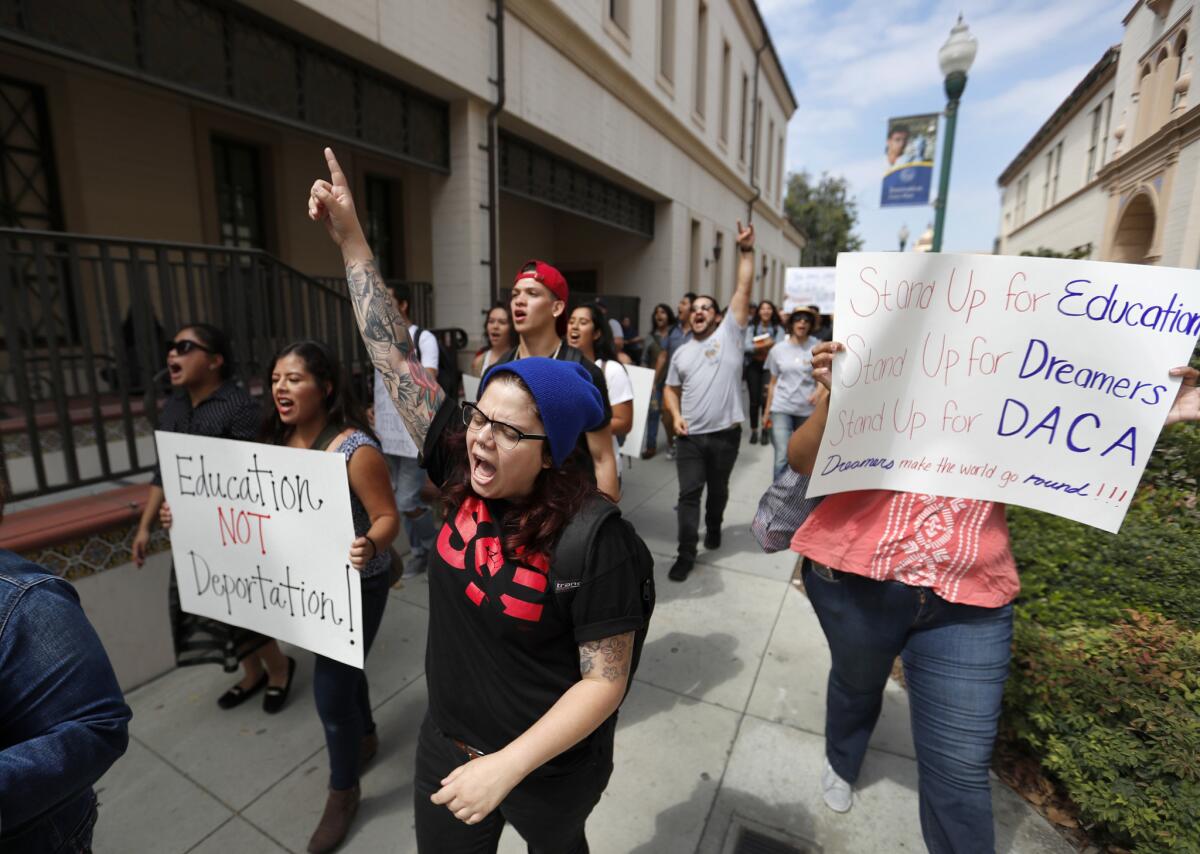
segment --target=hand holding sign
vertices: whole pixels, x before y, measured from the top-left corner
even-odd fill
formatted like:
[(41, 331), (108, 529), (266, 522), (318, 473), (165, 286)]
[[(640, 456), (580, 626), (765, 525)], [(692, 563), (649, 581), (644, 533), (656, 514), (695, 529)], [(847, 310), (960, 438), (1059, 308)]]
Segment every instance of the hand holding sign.
[(1200, 391), (1197, 387), (1197, 381), (1200, 376), (1200, 371), (1190, 367), (1177, 367), (1170, 371), (1170, 376), (1181, 378), (1181, 384), (1172, 407), (1168, 414), (1163, 426), (1170, 426), (1180, 422), (1200, 420)]

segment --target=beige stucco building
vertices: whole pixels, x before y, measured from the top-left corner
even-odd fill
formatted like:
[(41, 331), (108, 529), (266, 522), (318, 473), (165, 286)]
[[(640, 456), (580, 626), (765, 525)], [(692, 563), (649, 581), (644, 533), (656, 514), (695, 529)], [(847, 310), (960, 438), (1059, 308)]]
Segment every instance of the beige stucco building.
[[(797, 106), (753, 0), (248, 0), (155, 0), (131, 5), (41, 0), (0, 21), (0, 126), (12, 128), (0, 146), (20, 154), (8, 161), (0, 225), (169, 242), (258, 247), (306, 276), (338, 276), (339, 256), (303, 213), (308, 187), (323, 172), (322, 145), (332, 144), (351, 175), (359, 204), (388, 277), (434, 283), (434, 324), (465, 329), (477, 341), (486, 308), (527, 257), (542, 257), (561, 267), (578, 293), (637, 297), (643, 326), (654, 301), (674, 302), (685, 290), (732, 291), (734, 222), (752, 212), (758, 230), (757, 295), (780, 297), (785, 266), (796, 263), (801, 237), (781, 218), (787, 121)], [(494, 114), (498, 144), (488, 146)]]
[(996, 251), (1006, 255), (1049, 248), (1057, 252), (1077, 251), (1093, 259), (1195, 268), (1200, 265), (1200, 106), (1193, 79), (1194, 56), (1189, 41), (1197, 4), (1191, 0), (1138, 0), (1126, 16), (1122, 44), (1111, 47), (1000, 176), (1001, 219)]

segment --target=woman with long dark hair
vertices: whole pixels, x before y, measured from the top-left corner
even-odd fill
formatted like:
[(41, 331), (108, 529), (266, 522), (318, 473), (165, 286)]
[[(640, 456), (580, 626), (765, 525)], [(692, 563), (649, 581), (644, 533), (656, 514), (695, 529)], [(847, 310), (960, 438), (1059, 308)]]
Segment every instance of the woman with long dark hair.
[[(759, 421), (764, 412), (765, 402), (765, 388), (768, 375), (764, 364), (773, 346), (785, 339), (787, 334), (776, 306), (770, 300), (762, 300), (754, 311), (753, 320), (747, 327), (744, 338), (744, 350), (746, 354), (745, 377), (749, 393), (751, 431), (749, 443), (754, 444), (760, 442)], [(765, 430), (761, 438), (764, 444), (770, 440)]]
[(424, 460), (431, 477), (442, 489), (447, 514), (429, 567), (429, 634), (425, 666), (430, 706), (418, 739), (414, 792), (418, 849), (426, 854), (496, 851), (504, 823), (511, 822), (533, 851), (587, 852), (584, 825), (611, 775), (615, 713), (623, 698), (634, 655), (635, 634), (644, 624), (642, 590), (631, 558), (635, 536), (621, 520), (608, 516), (594, 532), (567, 607), (556, 584), (562, 577), (556, 550), (560, 536), (581, 512), (611, 507), (592, 481), (565, 464), (581, 434), (604, 418), (600, 392), (579, 363), (532, 357), (494, 366), (482, 380), (478, 404), (457, 405), (419, 368), (407, 330), (387, 297), (357, 217), (347, 183), (331, 150), (325, 149), (331, 180), (318, 180), (310, 191), (309, 216), (324, 223), (346, 262), (350, 296), (364, 342)]
[[(355, 541), (349, 544), (349, 562), (360, 574), (364, 659), (369, 652), (383, 617), (391, 582), (391, 544), (400, 527), (387, 465), (367, 418), (335, 356), (324, 343), (304, 339), (285, 346), (271, 360), (265, 381), (272, 400), (262, 419), (258, 436), (261, 442), (287, 447), (340, 453), (346, 460)], [(316, 654), (313, 681), (317, 712), (324, 728), (330, 763), (329, 791), (322, 817), (307, 846), (309, 854), (326, 854), (342, 843), (354, 819), (360, 800), (359, 773), (379, 749), (365, 671)], [(164, 525), (170, 527), (170, 508), (164, 504), (162, 514)]]
[[(400, 527), (387, 464), (364, 411), (332, 351), (321, 342), (306, 340), (287, 345), (272, 360), (268, 378), (273, 404), (264, 421), (260, 438), (272, 444), (342, 453), (347, 465), (355, 540), (350, 546), (350, 562), (360, 573), (364, 658), (369, 653), (384, 613), (391, 582), (391, 544)], [(306, 849), (313, 854), (331, 851), (343, 841), (357, 812), (360, 795), (359, 777), (363, 766), (378, 749), (365, 671), (317, 654), (313, 680), (317, 710), (324, 728), (331, 773), (326, 807)]]
[[(261, 408), (234, 379), (234, 359), (228, 336), (218, 327), (205, 323), (191, 323), (180, 328), (166, 349), (166, 363), (173, 392), (159, 418), (158, 429), (192, 435), (252, 441), (256, 438)], [(177, 665), (219, 663), (231, 674), (241, 665), (243, 678), (218, 698), (218, 707), (231, 710), (266, 688), (262, 709), (268, 713), (280, 712), (289, 692), (294, 662), (284, 655), (276, 641), (255, 632), (189, 613), (181, 610), (174, 571), (170, 572), (169, 603)], [(156, 466), (148, 499), (132, 544), (132, 561), (140, 568), (146, 559), (151, 529), (165, 503), (160, 467)]]
[[(648, 459), (656, 454), (660, 419), (664, 413), (662, 398), (668, 365), (665, 358), (659, 358), (666, 353), (669, 335), (676, 322), (674, 312), (666, 303), (659, 303), (654, 308), (651, 315), (650, 332), (646, 339), (646, 346), (643, 352), (642, 366), (655, 370), (654, 384), (648, 413), (643, 458)], [(670, 428), (668, 424), (667, 434), (670, 441)]]
[(622, 467), (619, 446), (632, 427), (633, 415), (633, 388), (627, 372), (616, 351), (611, 329), (603, 312), (592, 303), (575, 308), (568, 320), (567, 344), (577, 349), (603, 371), (612, 413), (611, 425), (613, 437), (613, 448), (617, 463), (618, 478), (621, 476)]
[(509, 302), (501, 301), (494, 304), (487, 314), (484, 327), (484, 347), (477, 352), (472, 363), (472, 374), (482, 377), (484, 373), (517, 346), (518, 339), (513, 322)]

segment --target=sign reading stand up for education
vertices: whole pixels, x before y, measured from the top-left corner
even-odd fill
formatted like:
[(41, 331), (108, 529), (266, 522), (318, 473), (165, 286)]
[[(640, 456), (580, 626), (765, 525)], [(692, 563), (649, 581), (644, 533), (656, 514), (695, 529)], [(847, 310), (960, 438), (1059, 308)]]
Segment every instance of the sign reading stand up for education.
[(363, 667), (360, 576), (347, 559), (354, 535), (345, 458), (340, 454), (159, 431), (155, 434), (164, 492), (173, 516), (170, 537), (182, 610), (259, 632), (359, 668)]
[(847, 348), (835, 358), (829, 416), (809, 490), (811, 495), (876, 488), (1005, 502), (1046, 511), (1113, 532), (1118, 530), (1180, 384), (1168, 371), (1189, 362), (1200, 328), (1200, 274), (1191, 270), (1047, 258), (903, 253), (844, 253), (838, 257), (834, 337)]

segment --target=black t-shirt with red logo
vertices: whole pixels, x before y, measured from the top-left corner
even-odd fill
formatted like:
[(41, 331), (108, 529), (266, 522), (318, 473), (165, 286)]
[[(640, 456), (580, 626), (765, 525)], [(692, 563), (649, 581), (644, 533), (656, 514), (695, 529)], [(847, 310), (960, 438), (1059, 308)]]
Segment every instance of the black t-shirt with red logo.
[[(486, 753), (497, 752), (530, 728), (580, 677), (578, 644), (634, 631), (643, 625), (642, 608), (632, 556), (633, 552), (622, 525), (607, 523), (597, 534), (595, 552), (565, 613), (554, 593), (554, 568), (544, 553), (503, 554), (499, 539), (500, 523), (514, 508), (506, 501), (485, 501), (472, 496), (449, 513), (431, 553), (428, 575), (430, 606), (426, 669), (431, 719), (442, 732)], [(458, 402), (447, 400), (433, 421), (423, 450), (423, 462), (433, 482), (441, 486), (463, 461), (449, 458), (444, 440), (447, 431), (462, 429)], [(545, 765), (544, 770), (568, 769), (588, 754), (598, 738), (611, 737), (616, 714), (588, 739)]]

